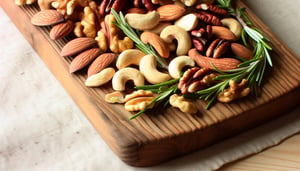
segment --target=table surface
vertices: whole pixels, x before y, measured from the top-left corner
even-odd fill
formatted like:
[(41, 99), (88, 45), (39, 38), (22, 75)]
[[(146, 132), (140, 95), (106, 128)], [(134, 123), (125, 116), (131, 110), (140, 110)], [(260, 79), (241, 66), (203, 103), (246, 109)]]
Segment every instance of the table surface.
[[(105, 167), (91, 168), (80, 168), (85, 161), (77, 161), (79, 157), (71, 153), (74, 148), (78, 148), (80, 140), (85, 142), (87, 151), (80, 153), (85, 155), (84, 157), (88, 158), (87, 154), (102, 145), (101, 153), (86, 161), (89, 162), (98, 160), (109, 165), (119, 165), (112, 162), (118, 160), (97, 134), (94, 130), (87, 134), (82, 134), (88, 130), (92, 130), (88, 124), (89, 122), (81, 118), (82, 116), (69, 116), (62, 119), (59, 114), (51, 115), (48, 111), (48, 118), (56, 121), (55, 129), (49, 127), (46, 121), (40, 119), (40, 122), (45, 122), (45, 129), (50, 136), (57, 138), (61, 145), (60, 149), (64, 151), (67, 156), (51, 153), (51, 151), (59, 151), (57, 144), (46, 144), (41, 141), (50, 139), (42, 134), (35, 137), (26, 136), (31, 139), (29, 143), (21, 142), (17, 137), (13, 142), (21, 144), (16, 151), (14, 144), (9, 145), (5, 143), (0, 146), (0, 170), (6, 167), (13, 167), (14, 163), (21, 164), (25, 166), (33, 164), (22, 163), (21, 158), (17, 155), (21, 153), (28, 157), (30, 153), (43, 154), (46, 158), (55, 154), (57, 158), (46, 163), (56, 162), (58, 163), (68, 157), (72, 163), (67, 164), (73, 164), (76, 170), (98, 170)], [(279, 0), (244, 0), (248, 5), (283, 42), (300, 58), (300, 48), (298, 48), (300, 41), (300, 34), (297, 33), (300, 29), (300, 11), (298, 8), (300, 5), (300, 0), (291, 0), (287, 1)], [(258, 153), (228, 164), (221, 168), (220, 171), (260, 170), (264, 171), (269, 170), (300, 170), (300, 134), (296, 134), (280, 144)], [(5, 120), (1, 123), (0, 139), (9, 132), (14, 137), (16, 131), (22, 132), (21, 128), (16, 128), (6, 125)], [(66, 105), (66, 108), (58, 108), (55, 112), (59, 113), (66, 110), (70, 113), (78, 113), (82, 115), (79, 109), (68, 108)], [(31, 124), (33, 128), (36, 124), (29, 121), (33, 118), (27, 116), (23, 116), (28, 123), (22, 123), (24, 127)], [(28, 74), (27, 71), (10, 71), (18, 76)], [(62, 128), (66, 131), (75, 131), (74, 135), (67, 132), (63, 132), (64, 135), (58, 135)], [(34, 165), (38, 165), (41, 160), (37, 155), (35, 159)], [(124, 170), (124, 164), (118, 167), (116, 166), (117, 170)], [(185, 167), (189, 170), (199, 170), (199, 168), (193, 168)], [(56, 98), (64, 98), (65, 94), (61, 94)], [(42, 89), (46, 87), (34, 87), (38, 85), (33, 85), (33, 88)], [(52, 99), (54, 95), (49, 94), (47, 98)], [(158, 170), (163, 170), (165, 166), (163, 164)], [(0, 83), (0, 93), (6, 93), (1, 88)], [(46, 109), (48, 104), (42, 104)], [(3, 114), (0, 107), (0, 117)], [(12, 148), (7, 149), (3, 149), (4, 146)], [(127, 169), (134, 170), (134, 168), (126, 167)], [(85, 127), (80, 127), (80, 125), (88, 125)], [(10, 139), (10, 137), (4, 137), (4, 139)], [(16, 109), (21, 111), (27, 109)], [(17, 103), (14, 107), (15, 109), (18, 105)], [(299, 107), (296, 112), (300, 112)], [(23, 134), (28, 134), (25, 130)], [(2, 165), (4, 161), (7, 165)], [(15, 171), (20, 169), (11, 169)], [(0, 71), (0, 79), (2, 73)], [(0, 105), (1, 107), (1, 97), (0, 99)], [(36, 117), (40, 117), (38, 114)]]

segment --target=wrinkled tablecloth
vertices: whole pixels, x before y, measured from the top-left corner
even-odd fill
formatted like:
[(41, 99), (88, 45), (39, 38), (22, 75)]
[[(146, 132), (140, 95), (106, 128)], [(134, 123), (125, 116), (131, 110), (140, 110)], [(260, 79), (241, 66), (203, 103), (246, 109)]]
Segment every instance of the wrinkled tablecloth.
[[(126, 165), (112, 152), (95, 130), (71, 98), (26, 41), (1, 8), (0, 9), (0, 103), (0, 171), (7, 171), (70, 170), (74, 171), (79, 170), (115, 170), (130, 170), (134, 171), (145, 170), (215, 170), (224, 164), (260, 151), (266, 148), (277, 144), (286, 138), (300, 131), (300, 107), (286, 113), (281, 117), (268, 123), (205, 149), (153, 167), (145, 168), (137, 168)], [(300, 37), (297, 32), (300, 28), (300, 13), (298, 9), (300, 2), (296, 0), (283, 1), (279, 0), (266, 0), (262, 2), (258, 0), (247, 1), (254, 10), (272, 29), (300, 57), (300, 48), (299, 50)]]

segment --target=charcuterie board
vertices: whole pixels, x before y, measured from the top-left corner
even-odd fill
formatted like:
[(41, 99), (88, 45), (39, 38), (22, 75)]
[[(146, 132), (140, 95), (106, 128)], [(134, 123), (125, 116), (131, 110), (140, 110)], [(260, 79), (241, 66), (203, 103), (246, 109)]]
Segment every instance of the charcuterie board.
[[(144, 114), (132, 120), (127, 119), (133, 114), (125, 111), (123, 105), (108, 104), (104, 99), (106, 93), (112, 92), (111, 85), (106, 85), (99, 88), (89, 88), (84, 85), (87, 76), (84, 72), (76, 74), (69, 74), (69, 66), (72, 59), (68, 57), (64, 58), (59, 55), (61, 49), (69, 39), (67, 38), (54, 41), (49, 38), (49, 33), (50, 27), (38, 27), (34, 26), (30, 23), (30, 19), (38, 10), (37, 5), (22, 6), (22, 7), (15, 5), (13, 1), (0, 2), (0, 4), (27, 40), (36, 51), (44, 62), (74, 100), (99, 133), (110, 147), (121, 160), (130, 165), (139, 166), (151, 166), (173, 158), (182, 155), (195, 151), (256, 126), (281, 115), (299, 104), (300, 100), (300, 60), (272, 32), (248, 7), (247, 9), (248, 15), (257, 27), (264, 31), (266, 37), (270, 38), (273, 51), (270, 53), (274, 63), (274, 68), (268, 68), (267, 75), (264, 79), (260, 97), (252, 97), (227, 104), (218, 103), (208, 110), (204, 109), (206, 104), (202, 101), (197, 102), (200, 113), (196, 115), (191, 115), (185, 114), (174, 108), (161, 109)], [(237, 5), (247, 7), (242, 1), (237, 1)]]

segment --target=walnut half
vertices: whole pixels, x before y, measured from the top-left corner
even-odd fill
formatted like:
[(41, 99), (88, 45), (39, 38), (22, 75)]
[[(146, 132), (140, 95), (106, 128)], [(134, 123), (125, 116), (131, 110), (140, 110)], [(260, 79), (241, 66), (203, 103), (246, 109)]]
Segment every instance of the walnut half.
[(248, 80), (244, 79), (238, 84), (236, 81), (232, 80), (229, 81), (229, 88), (226, 89), (222, 92), (218, 94), (218, 101), (225, 103), (228, 103), (236, 99), (241, 98), (246, 96), (250, 93), (250, 89), (251, 88), (247, 87), (247, 81)]

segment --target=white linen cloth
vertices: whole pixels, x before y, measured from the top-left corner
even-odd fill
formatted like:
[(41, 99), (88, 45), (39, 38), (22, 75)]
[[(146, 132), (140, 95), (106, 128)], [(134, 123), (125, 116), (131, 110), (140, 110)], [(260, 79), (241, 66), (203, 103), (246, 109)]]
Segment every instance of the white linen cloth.
[[(224, 164), (245, 156), (258, 152), (266, 148), (277, 144), (286, 138), (300, 131), (300, 107), (299, 107), (279, 118), (268, 123), (205, 149), (153, 167), (143, 168), (137, 168), (126, 165), (112, 152), (59, 83), (6, 15), (0, 7), (0, 116), (0, 171), (10, 171), (69, 170), (75, 171), (114, 170), (144, 171), (153, 170), (198, 170), (215, 170)], [(297, 33), (300, 28), (299, 18), (300, 14), (298, 8), (300, 4), (298, 0), (283, 1), (279, 0), (266, 0), (262, 2), (258, 0), (253, 0), (248, 2), (269, 26), (273, 26), (272, 30), (281, 38), (300, 56), (300, 51), (297, 47), (300, 41), (300, 37)], [(287, 16), (299, 16), (293, 18)]]

